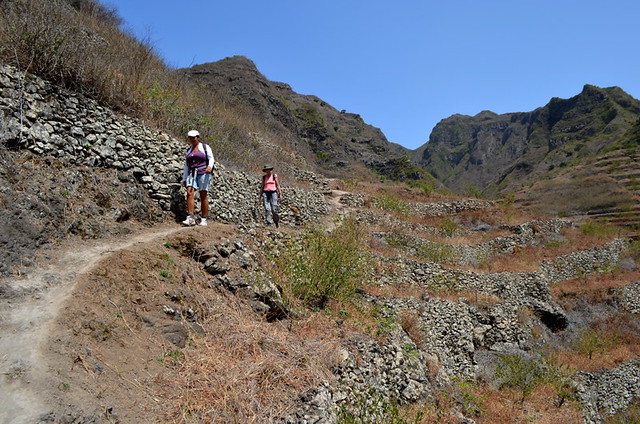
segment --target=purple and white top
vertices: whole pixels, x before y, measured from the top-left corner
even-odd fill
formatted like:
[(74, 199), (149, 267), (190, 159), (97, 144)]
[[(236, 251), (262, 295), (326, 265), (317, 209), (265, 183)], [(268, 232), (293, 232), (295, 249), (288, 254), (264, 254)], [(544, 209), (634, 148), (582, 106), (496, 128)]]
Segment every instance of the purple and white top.
[(203, 143), (199, 143), (196, 151), (191, 147), (187, 152), (182, 180), (186, 181), (190, 172), (195, 171), (199, 175), (204, 174), (207, 167), (211, 167), (213, 170), (214, 162), (214, 157), (211, 148)]

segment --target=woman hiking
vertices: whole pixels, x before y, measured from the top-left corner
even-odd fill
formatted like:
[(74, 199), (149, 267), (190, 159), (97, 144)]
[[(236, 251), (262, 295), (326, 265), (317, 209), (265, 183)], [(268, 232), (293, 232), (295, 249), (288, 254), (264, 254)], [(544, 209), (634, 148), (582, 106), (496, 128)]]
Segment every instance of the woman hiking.
[(264, 175), (262, 177), (261, 189), (259, 195), (265, 209), (266, 215), (266, 225), (269, 226), (275, 223), (275, 227), (279, 227), (278, 202), (278, 198), (282, 199), (280, 185), (278, 176), (273, 171), (273, 166), (265, 165), (263, 168)]
[(182, 180), (182, 184), (186, 189), (186, 201), (188, 217), (181, 223), (186, 226), (193, 226), (197, 224), (194, 216), (195, 198), (195, 191), (198, 190), (200, 196), (201, 206), (201, 218), (199, 224), (201, 226), (206, 226), (209, 212), (208, 189), (211, 178), (211, 174), (214, 167), (214, 158), (211, 148), (207, 145), (200, 142), (200, 133), (195, 130), (190, 130), (187, 135), (190, 146), (187, 152)]

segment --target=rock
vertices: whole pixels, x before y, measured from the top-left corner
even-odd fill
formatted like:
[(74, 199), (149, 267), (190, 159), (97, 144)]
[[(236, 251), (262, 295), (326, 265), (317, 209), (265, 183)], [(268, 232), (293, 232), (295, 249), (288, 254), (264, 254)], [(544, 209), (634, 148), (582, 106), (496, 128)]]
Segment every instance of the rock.
[(180, 323), (170, 323), (162, 326), (161, 331), (162, 335), (170, 342), (180, 348), (184, 348), (186, 345), (186, 341), (188, 337), (188, 333), (184, 325)]

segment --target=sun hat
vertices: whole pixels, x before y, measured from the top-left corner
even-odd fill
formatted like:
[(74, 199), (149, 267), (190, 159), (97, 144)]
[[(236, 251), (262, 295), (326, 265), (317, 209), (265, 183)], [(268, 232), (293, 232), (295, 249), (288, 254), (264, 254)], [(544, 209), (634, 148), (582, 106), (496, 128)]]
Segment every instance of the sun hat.
[(269, 170), (273, 170), (273, 166), (269, 165), (265, 165), (262, 170), (264, 171)]
[(200, 136), (200, 133), (196, 130), (190, 130), (187, 134), (188, 137), (195, 137)]

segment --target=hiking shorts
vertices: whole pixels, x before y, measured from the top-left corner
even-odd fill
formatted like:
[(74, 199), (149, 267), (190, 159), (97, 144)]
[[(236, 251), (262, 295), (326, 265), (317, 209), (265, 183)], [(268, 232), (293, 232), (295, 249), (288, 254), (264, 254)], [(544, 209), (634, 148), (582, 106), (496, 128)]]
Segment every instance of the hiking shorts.
[(208, 191), (209, 186), (211, 178), (211, 174), (205, 174), (196, 174), (195, 176), (189, 175), (186, 181), (186, 187), (194, 187), (198, 191)]

